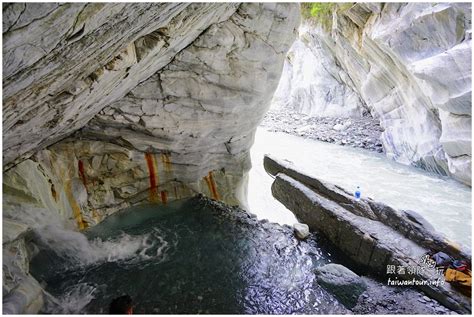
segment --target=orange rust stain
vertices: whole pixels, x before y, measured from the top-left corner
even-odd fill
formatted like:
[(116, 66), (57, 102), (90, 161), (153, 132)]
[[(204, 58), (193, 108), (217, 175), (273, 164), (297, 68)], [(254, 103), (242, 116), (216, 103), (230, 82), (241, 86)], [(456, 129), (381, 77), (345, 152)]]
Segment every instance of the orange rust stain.
[(167, 172), (171, 172), (172, 168), (172, 166), (169, 154), (165, 153), (162, 153), (161, 155), (161, 159), (165, 168), (165, 169)]
[(87, 180), (85, 174), (84, 168), (84, 164), (83, 164), (82, 160), (79, 160), (78, 162), (78, 166), (79, 174), (87, 192)]
[(218, 200), (220, 200), (219, 195), (217, 191), (216, 185), (213, 178), (212, 171), (208, 173), (208, 174), (205, 178), (206, 182), (211, 193), (213, 199)]
[(165, 191), (161, 191), (161, 200), (163, 204), (167, 204), (168, 199), (167, 196), (167, 192)]
[(145, 153), (145, 160), (146, 160), (149, 173), (149, 182), (150, 186), (149, 193), (149, 200), (152, 202), (157, 202), (158, 200), (157, 185), (157, 175), (155, 169), (155, 162), (154, 155), (151, 153)]
[(94, 209), (92, 209), (92, 215), (95, 221), (98, 223), (100, 222), (100, 218), (96, 210)]
[(67, 180), (65, 186), (65, 192), (69, 203), (73, 211), (73, 215), (75, 219), (80, 230), (86, 229), (88, 226), (87, 222), (84, 221), (82, 215), (80, 207), (73, 196), (71, 188), (72, 186), (71, 180)]

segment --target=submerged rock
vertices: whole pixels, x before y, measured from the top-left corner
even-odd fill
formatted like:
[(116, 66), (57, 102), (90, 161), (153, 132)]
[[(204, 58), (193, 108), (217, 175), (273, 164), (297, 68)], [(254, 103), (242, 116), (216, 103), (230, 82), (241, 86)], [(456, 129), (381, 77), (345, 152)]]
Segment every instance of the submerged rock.
[(359, 296), (366, 290), (366, 286), (363, 280), (356, 274), (342, 265), (331, 263), (318, 268), (315, 271), (318, 283), (329, 291), (348, 308), (354, 307), (357, 303)]

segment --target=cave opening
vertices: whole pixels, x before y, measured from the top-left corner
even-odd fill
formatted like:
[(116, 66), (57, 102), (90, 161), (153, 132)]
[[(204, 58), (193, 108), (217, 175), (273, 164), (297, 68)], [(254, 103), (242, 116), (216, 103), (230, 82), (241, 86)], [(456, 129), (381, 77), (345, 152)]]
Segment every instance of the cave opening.
[(77, 3), (60, 6), (53, 4), (5, 4), (4, 9), (4, 65), (3, 280), (3, 313), (105, 314), (112, 298), (127, 293), (133, 297), (135, 313), (158, 314), (267, 314), (432, 313), (471, 312), (470, 302), (448, 286), (417, 289), (387, 287), (385, 278), (394, 265), (410, 265), (430, 252), (442, 250), (471, 262), (471, 21), (469, 4), (359, 3), (215, 3), (201, 4), (165, 3), (109, 4)]

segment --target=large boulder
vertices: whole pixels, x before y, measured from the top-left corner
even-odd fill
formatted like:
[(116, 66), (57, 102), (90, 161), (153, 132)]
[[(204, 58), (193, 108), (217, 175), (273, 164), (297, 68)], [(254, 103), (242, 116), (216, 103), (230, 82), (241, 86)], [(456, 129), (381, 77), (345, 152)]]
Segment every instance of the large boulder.
[(365, 291), (367, 287), (363, 280), (356, 274), (347, 268), (339, 264), (331, 263), (315, 269), (316, 278), (318, 283), (330, 292), (345, 306), (350, 309), (354, 307), (357, 303), (359, 296)]
[[(274, 197), (295, 214), (298, 220), (307, 224), (313, 230), (326, 237), (333, 245), (356, 265), (382, 277), (387, 277), (387, 267), (416, 268), (429, 250), (444, 250), (452, 256), (470, 259), (470, 253), (460, 249), (445, 239), (443, 235), (433, 230), (421, 216), (412, 211), (400, 211), (368, 198), (357, 199), (350, 193), (338, 186), (322, 181), (298, 171), (290, 164), (266, 156), (264, 162), (265, 170), (276, 177), (272, 185), (272, 193)], [(459, 293), (446, 283), (442, 284), (435, 283), (440, 277), (435, 270), (417, 270), (411, 274), (406, 274), (401, 271), (395, 272), (393, 278), (410, 283), (413, 279), (420, 280), (429, 280), (433, 282), (414, 284), (428, 295), (451, 309), (464, 313), (471, 311), (470, 299)]]

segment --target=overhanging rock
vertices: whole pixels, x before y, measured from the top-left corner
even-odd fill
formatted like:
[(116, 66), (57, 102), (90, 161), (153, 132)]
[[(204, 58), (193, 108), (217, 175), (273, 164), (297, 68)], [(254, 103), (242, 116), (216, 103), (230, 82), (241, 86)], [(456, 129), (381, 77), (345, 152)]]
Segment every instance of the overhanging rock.
[[(264, 165), (267, 172), (276, 176), (272, 189), (273, 196), (288, 208), (293, 211), (299, 220), (309, 225), (310, 229), (318, 231), (326, 237), (341, 251), (357, 264), (376, 274), (383, 276), (387, 273), (387, 267), (392, 266), (410, 268), (419, 266), (420, 259), (430, 250), (441, 250), (453, 256), (470, 258), (466, 251), (461, 251), (437, 232), (419, 215), (414, 212), (399, 211), (370, 199), (355, 200), (350, 193), (337, 186), (323, 182), (303, 174), (286, 162), (265, 156)], [(427, 283), (423, 285), (417, 285), (421, 290), (447, 307), (462, 313), (471, 312), (470, 300), (456, 291), (449, 284), (437, 285)], [(398, 272), (391, 276), (399, 280), (407, 280), (432, 281), (438, 278), (433, 270), (420, 270), (411, 274), (405, 274)]]

